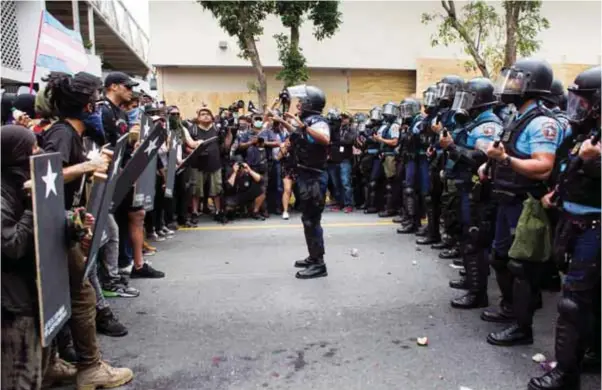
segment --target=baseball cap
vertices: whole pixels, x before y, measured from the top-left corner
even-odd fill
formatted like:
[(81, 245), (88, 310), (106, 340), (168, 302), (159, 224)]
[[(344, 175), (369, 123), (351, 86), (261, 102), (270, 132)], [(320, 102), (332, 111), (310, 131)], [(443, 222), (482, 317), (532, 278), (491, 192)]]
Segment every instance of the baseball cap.
[(128, 87), (134, 87), (140, 84), (129, 77), (126, 73), (120, 72), (110, 72), (106, 77), (104, 83), (105, 88), (107, 88), (114, 84), (119, 84), (124, 85)]

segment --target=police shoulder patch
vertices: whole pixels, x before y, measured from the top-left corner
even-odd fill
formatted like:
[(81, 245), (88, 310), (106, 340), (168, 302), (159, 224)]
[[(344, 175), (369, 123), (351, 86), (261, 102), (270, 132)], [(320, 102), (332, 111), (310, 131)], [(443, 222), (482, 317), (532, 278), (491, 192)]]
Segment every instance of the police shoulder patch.
[(554, 121), (550, 120), (543, 123), (541, 129), (543, 135), (546, 139), (551, 140), (556, 140), (558, 132), (558, 126), (556, 121)]
[(486, 125), (482, 127), (482, 131), (483, 135), (487, 136), (491, 136), (495, 134), (495, 126), (491, 125)]

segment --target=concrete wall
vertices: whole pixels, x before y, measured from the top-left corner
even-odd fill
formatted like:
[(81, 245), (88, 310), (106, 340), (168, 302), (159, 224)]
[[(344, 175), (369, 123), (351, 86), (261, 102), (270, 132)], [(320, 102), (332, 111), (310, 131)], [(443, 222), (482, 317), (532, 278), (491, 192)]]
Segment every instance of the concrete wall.
[[(436, 30), (434, 25), (425, 26), (419, 21), (422, 13), (442, 10), (440, 1), (342, 1), (341, 6), (343, 22), (338, 32), (333, 38), (318, 42), (312, 37), (312, 23), (305, 23), (301, 30), (301, 44), (309, 66), (318, 68), (371, 69), (417, 69), (417, 59), (422, 58), (457, 59), (466, 57), (461, 47), (430, 47), (430, 36)], [(248, 66), (248, 62), (239, 58), (236, 40), (230, 37), (222, 30), (209, 12), (205, 12), (200, 5), (192, 1), (163, 1), (149, 1), (151, 31), (150, 62), (155, 65), (206, 66)], [(600, 60), (601, 32), (601, 3), (589, 1), (544, 1), (541, 13), (550, 20), (551, 28), (541, 33), (539, 38), (542, 42), (541, 50), (536, 55), (543, 57), (552, 63), (598, 64)], [(263, 64), (267, 66), (279, 66), (275, 41), (272, 35), (287, 32), (276, 17), (269, 17), (264, 24), (264, 33), (257, 43)], [(228, 47), (225, 51), (218, 47), (220, 41), (227, 42)], [(458, 9), (465, 3), (457, 2)]]

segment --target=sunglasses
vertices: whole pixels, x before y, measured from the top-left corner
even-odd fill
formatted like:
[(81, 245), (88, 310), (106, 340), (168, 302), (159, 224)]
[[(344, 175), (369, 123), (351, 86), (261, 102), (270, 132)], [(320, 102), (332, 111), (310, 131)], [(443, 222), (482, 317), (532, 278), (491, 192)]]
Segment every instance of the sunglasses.
[(172, 112), (168, 115), (178, 117), (180, 116), (180, 113), (178, 112)]

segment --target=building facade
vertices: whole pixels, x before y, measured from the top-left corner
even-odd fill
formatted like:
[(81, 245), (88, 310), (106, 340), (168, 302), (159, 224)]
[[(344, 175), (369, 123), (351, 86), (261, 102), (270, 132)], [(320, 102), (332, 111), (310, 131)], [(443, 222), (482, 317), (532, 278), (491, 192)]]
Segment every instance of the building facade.
[[(437, 26), (421, 24), (421, 14), (443, 11), (439, 1), (343, 1), (340, 6), (342, 21), (339, 31), (331, 38), (318, 43), (313, 36), (311, 23), (307, 22), (302, 26), (300, 44), (306, 57), (310, 71), (310, 82), (326, 90), (328, 98), (327, 105), (355, 111), (366, 111), (374, 105), (420, 93), (428, 86), (447, 74), (456, 74), (467, 77), (478, 74), (464, 70), (467, 58), (460, 46), (432, 47), (429, 41)], [(151, 27), (149, 61), (156, 67), (158, 79), (158, 96), (162, 96), (169, 103), (178, 104), (187, 115), (192, 115), (203, 102), (214, 108), (228, 105), (239, 98), (256, 100), (256, 95), (248, 88), (257, 80), (249, 62), (238, 57), (239, 50), (236, 41), (221, 29), (215, 19), (195, 1), (151, 1), (149, 14)], [(556, 77), (568, 85), (579, 71), (600, 62), (601, 30), (600, 16), (601, 2), (575, 1), (545, 1), (541, 13), (550, 20), (551, 28), (540, 33), (541, 48), (536, 55), (547, 60), (553, 65)], [(274, 78), (279, 69), (277, 47), (273, 35), (287, 32), (277, 17), (269, 17), (264, 24), (264, 32), (257, 42), (259, 52), (268, 80), (268, 99), (275, 97), (283, 84)], [(460, 8), (465, 3), (457, 2), (456, 7)]]

